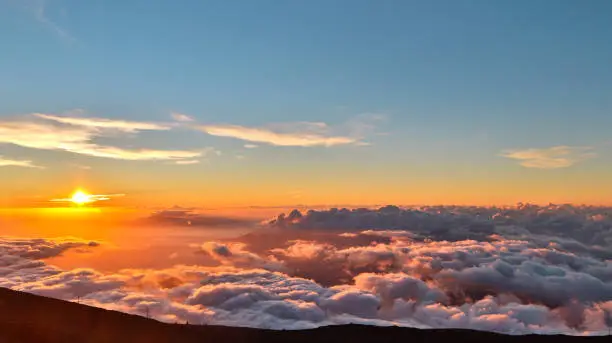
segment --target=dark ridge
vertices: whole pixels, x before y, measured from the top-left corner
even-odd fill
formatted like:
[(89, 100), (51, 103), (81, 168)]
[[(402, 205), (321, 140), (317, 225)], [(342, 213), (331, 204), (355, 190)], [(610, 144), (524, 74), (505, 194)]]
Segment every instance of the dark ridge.
[(529, 343), (560, 342), (609, 342), (609, 337), (541, 336), (536, 335), (520, 336), (511, 336), (479, 331), (447, 329), (425, 330), (407, 328), (354, 325), (330, 326), (310, 330), (288, 331), (280, 331), (220, 326), (200, 326), (180, 324), (167, 324), (142, 317), (73, 303), (0, 288), (0, 343), (59, 343), (144, 342), (148, 343), (177, 342), (185, 343), (196, 342), (206, 343), (277, 342), (316, 342), (348, 342), (352, 343), (367, 342), (502, 342)]

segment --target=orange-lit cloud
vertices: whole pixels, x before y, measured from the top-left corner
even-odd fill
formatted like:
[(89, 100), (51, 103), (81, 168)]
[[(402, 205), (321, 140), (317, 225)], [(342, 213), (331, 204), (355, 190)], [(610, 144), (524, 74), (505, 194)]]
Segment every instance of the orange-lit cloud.
[[(124, 194), (82, 194), (86, 198), (79, 202), (86, 203), (93, 203), (101, 201), (108, 201), (112, 199), (112, 198), (123, 197), (126, 195)], [(54, 199), (48, 200), (52, 202), (67, 203), (75, 203), (75, 196), (68, 198), (60, 198)]]
[(0, 157), (0, 167), (9, 166), (21, 167), (34, 168), (43, 168), (40, 166), (36, 165), (30, 160), (22, 160), (8, 159), (1, 156)]
[(518, 160), (520, 165), (528, 168), (551, 169), (562, 168), (569, 167), (577, 163), (597, 156), (592, 150), (592, 147), (581, 147), (557, 146), (548, 148), (540, 149), (508, 150), (503, 152), (501, 156), (512, 159)]

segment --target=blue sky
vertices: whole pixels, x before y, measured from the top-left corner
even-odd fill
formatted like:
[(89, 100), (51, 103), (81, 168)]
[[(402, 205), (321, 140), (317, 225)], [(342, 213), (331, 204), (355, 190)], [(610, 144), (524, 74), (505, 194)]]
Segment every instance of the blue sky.
[[(598, 175), (610, 166), (609, 146), (612, 121), (612, 42), (612, 3), (608, 1), (277, 1), (152, 1), (0, 0), (0, 40), (5, 48), (0, 57), (0, 117), (6, 117), (36, 112), (69, 115), (72, 109), (83, 109), (88, 116), (137, 121), (169, 121), (171, 111), (187, 114), (205, 125), (229, 124), (260, 128), (272, 123), (323, 122), (345, 134), (354, 118), (383, 117), (362, 138), (373, 146), (352, 149), (316, 148), (299, 150), (300, 161), (331, 166), (340, 162), (367, 170), (370, 163), (395, 167), (428, 168), (464, 169), (464, 173), (498, 169), (517, 165), (526, 158), (499, 158), (504, 150), (592, 147), (593, 154), (556, 164), (554, 169), (578, 168), (577, 164)], [(208, 146), (233, 154), (245, 142), (187, 131), (179, 135), (153, 132), (139, 138), (139, 146), (179, 149)], [(294, 149), (276, 147), (252, 152), (258, 162), (248, 162), (254, 171), (270, 163), (282, 169), (279, 159), (293, 164)], [(0, 147), (2, 155), (14, 147)]]

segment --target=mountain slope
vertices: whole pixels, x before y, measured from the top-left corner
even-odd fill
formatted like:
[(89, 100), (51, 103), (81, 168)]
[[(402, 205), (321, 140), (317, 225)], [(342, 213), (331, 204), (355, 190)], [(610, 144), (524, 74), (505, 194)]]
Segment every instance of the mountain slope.
[(0, 343), (44, 343), (67, 342), (91, 343), (112, 342), (143, 342), (150, 343), (173, 342), (190, 343), (225, 342), (230, 343), (253, 342), (352, 342), (448, 342), (452, 341), (537, 343), (554, 342), (608, 342), (610, 337), (596, 337), (540, 336), (511, 336), (468, 330), (423, 330), (406, 328), (351, 325), (323, 327), (311, 330), (289, 331), (279, 331), (216, 326), (199, 326), (163, 323), (137, 316), (87, 306), (0, 288)]

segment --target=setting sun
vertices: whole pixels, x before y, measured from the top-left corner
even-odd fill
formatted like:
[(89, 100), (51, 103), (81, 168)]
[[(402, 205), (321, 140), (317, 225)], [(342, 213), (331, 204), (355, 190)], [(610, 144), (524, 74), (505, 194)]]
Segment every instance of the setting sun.
[(77, 191), (72, 195), (71, 200), (72, 202), (78, 205), (82, 205), (87, 203), (92, 202), (92, 200), (91, 196), (79, 190), (80, 191)]

